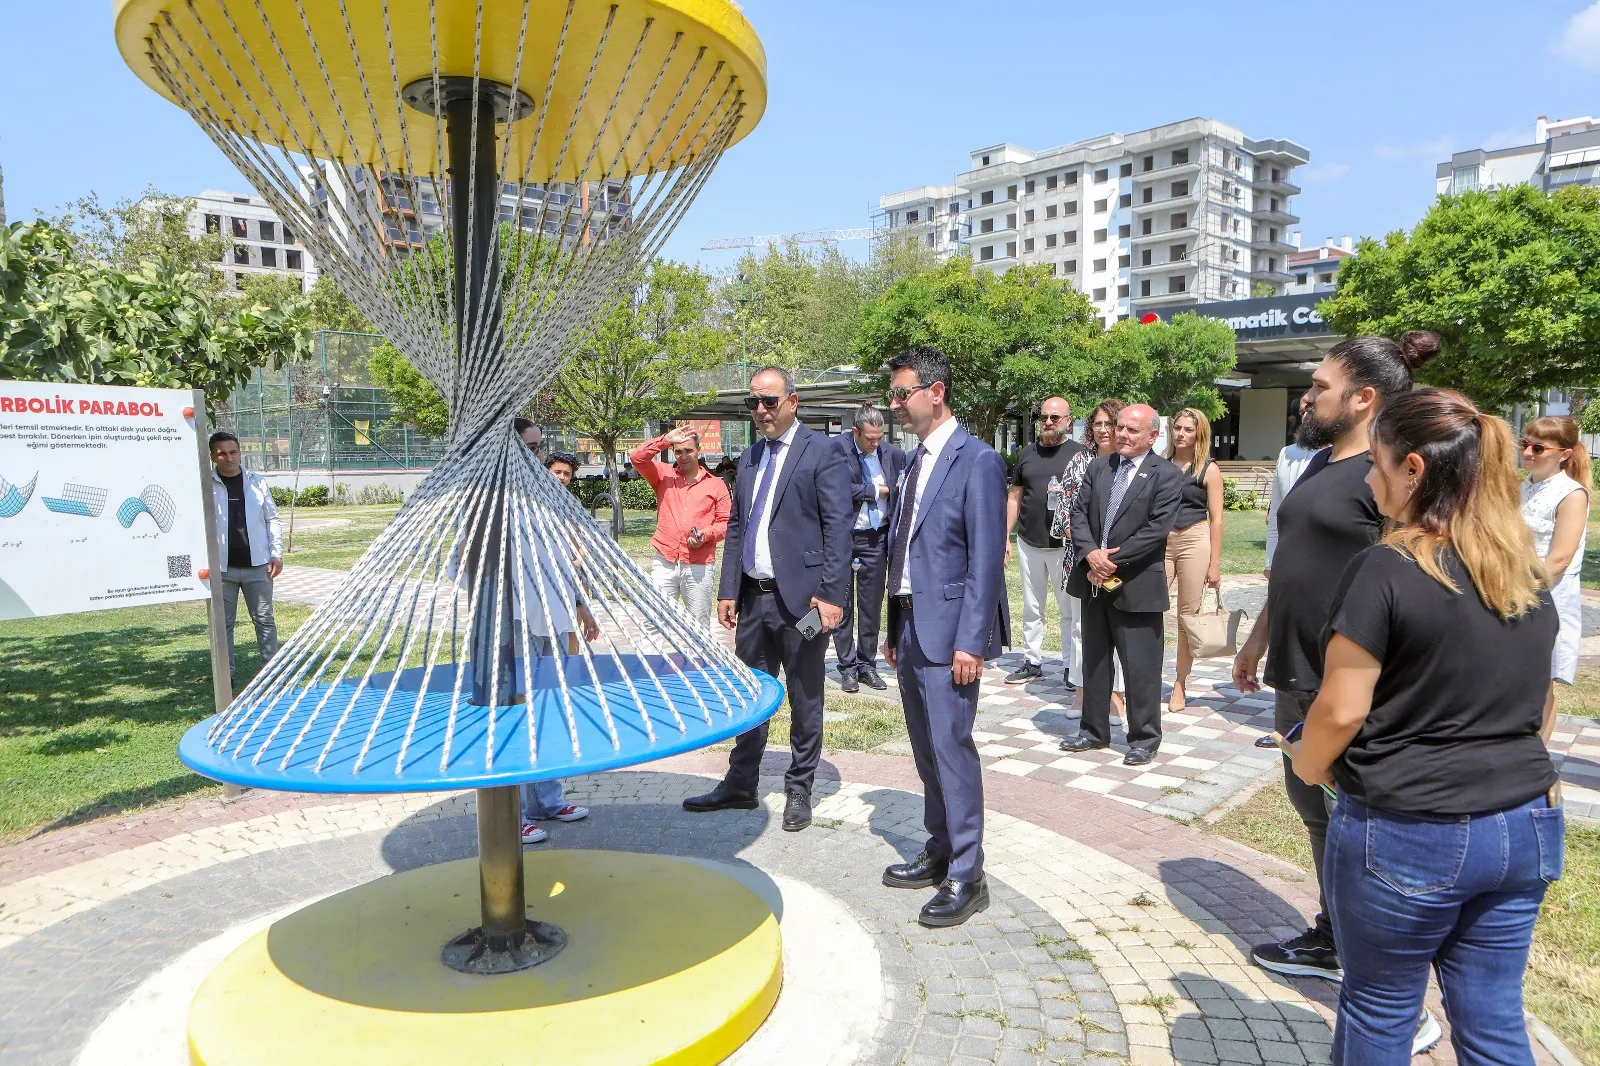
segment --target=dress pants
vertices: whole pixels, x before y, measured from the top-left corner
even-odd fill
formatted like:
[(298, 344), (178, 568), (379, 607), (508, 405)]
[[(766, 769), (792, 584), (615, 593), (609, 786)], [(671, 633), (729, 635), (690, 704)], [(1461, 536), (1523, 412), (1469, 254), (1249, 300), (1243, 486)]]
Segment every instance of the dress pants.
[(887, 527), (878, 529), (858, 529), (853, 531), (853, 559), (861, 565), (852, 567), (851, 590), (847, 593), (842, 622), (832, 636), (841, 674), (852, 674), (862, 668), (876, 669), (880, 629), (887, 573)]
[[(810, 794), (822, 745), (826, 639), (822, 634), (808, 641), (795, 628), (796, 619), (783, 607), (778, 593), (760, 591), (750, 578), (744, 578), (740, 592), (734, 650), (741, 661), (776, 678), (781, 674), (789, 697), (792, 762), (785, 776), (786, 792), (797, 789)], [(767, 745), (768, 721), (738, 736), (729, 759), (726, 783), (741, 792), (754, 793), (758, 787), (761, 759)]]
[(983, 875), (983, 792), (980, 761), (972, 735), (979, 694), (979, 681), (959, 686), (954, 683), (950, 663), (930, 663), (917, 638), (910, 605), (900, 611), (900, 631), (897, 643), (897, 676), (915, 764), (924, 789), (927, 851), (935, 859), (948, 859), (948, 878), (967, 883), (978, 881)]
[(1099, 744), (1110, 744), (1110, 698), (1113, 674), (1112, 651), (1124, 666), (1128, 747), (1156, 751), (1161, 741), (1161, 673), (1163, 653), (1163, 614), (1159, 612), (1124, 612), (1112, 606), (1112, 596), (1103, 593), (1082, 599), (1082, 614), (1085, 680), (1081, 732)]
[(234, 638), (238, 598), (242, 593), (255, 630), (260, 660), (263, 665), (277, 652), (279, 646), (272, 601), (273, 583), (267, 572), (266, 565), (251, 567), (232, 567), (222, 572), (225, 628), (227, 639), (230, 673), (235, 669)]
[(652, 561), (650, 574), (653, 587), (671, 602), (683, 602), (693, 620), (701, 627), (709, 626), (718, 577), (715, 563), (692, 564), (684, 562), (671, 562), (657, 552)]
[(1019, 562), (1022, 590), (1023, 612), (1022, 627), (1024, 655), (1028, 663), (1039, 666), (1043, 661), (1044, 613), (1049, 595), (1055, 594), (1059, 616), (1063, 658), (1073, 685), (1082, 685), (1082, 647), (1079, 620), (1079, 601), (1063, 590), (1063, 553), (1061, 548), (1037, 548), (1019, 536), (1016, 549)]

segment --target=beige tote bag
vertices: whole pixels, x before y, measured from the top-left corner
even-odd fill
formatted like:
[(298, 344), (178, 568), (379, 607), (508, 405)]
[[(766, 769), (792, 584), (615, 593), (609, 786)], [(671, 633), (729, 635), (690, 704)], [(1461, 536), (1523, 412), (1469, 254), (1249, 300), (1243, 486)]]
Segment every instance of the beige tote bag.
[(1214, 610), (1207, 611), (1203, 602), (1200, 613), (1177, 616), (1179, 623), (1185, 633), (1192, 656), (1198, 658), (1232, 657), (1237, 653), (1239, 628), (1245, 614), (1243, 610), (1228, 611), (1223, 604), (1220, 589), (1210, 589), (1214, 594)]

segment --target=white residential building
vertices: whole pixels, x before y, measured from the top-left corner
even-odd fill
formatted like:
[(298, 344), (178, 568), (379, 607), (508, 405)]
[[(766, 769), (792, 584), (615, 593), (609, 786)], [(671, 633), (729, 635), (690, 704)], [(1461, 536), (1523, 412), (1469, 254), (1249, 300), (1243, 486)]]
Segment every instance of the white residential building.
[(1454, 154), (1449, 161), (1440, 163), (1436, 166), (1436, 191), (1438, 195), (1455, 194), (1474, 189), (1492, 190), (1527, 183), (1551, 193), (1566, 184), (1597, 184), (1597, 169), (1600, 165), (1600, 120), (1587, 116), (1551, 122), (1542, 114), (1536, 120), (1532, 144), (1499, 149), (1478, 149)]
[(1251, 297), (1256, 290), (1282, 294), (1291, 282), (1289, 229), (1297, 222), (1290, 201), (1301, 190), (1291, 182), (1292, 170), (1310, 161), (1309, 151), (1291, 141), (1249, 139), (1242, 131), (1215, 120), (1195, 118), (1127, 135), (1114, 133), (1037, 153), (1006, 143), (973, 151), (969, 170), (956, 175), (953, 185), (922, 187), (882, 197), (874, 220), (881, 233), (908, 232), (943, 256), (965, 251), (979, 266), (999, 270), (1041, 263), (1088, 295), (1107, 323), (1166, 307)]
[(1285, 295), (1331, 292), (1336, 289), (1336, 276), (1342, 260), (1353, 256), (1353, 240), (1348, 234), (1338, 239), (1328, 238), (1322, 246), (1304, 250), (1300, 249), (1301, 234), (1297, 231), (1290, 235), (1296, 250), (1288, 255), (1288, 266), (1292, 279), (1285, 291)]
[(300, 243), (296, 234), (282, 222), (265, 200), (260, 197), (207, 189), (194, 198), (195, 206), (188, 220), (189, 234), (220, 233), (231, 242), (216, 267), (224, 276), (227, 291), (243, 290), (245, 278), (251, 275), (272, 274), (295, 277), (306, 290), (315, 282), (317, 270), (310, 253)]

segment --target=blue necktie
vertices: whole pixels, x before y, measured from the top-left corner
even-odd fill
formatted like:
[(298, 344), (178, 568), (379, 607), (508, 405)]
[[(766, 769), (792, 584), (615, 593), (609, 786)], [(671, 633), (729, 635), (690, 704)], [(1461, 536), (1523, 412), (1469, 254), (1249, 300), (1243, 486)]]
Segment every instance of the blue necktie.
[(1131, 460), (1123, 459), (1115, 478), (1103, 526), (1101, 547), (1106, 549), (1114, 521), (1132, 477), (1135, 467)]
[(757, 536), (777, 470), (778, 457), (784, 442), (780, 440), (771, 440), (767, 442), (768, 453), (765, 472), (758, 487), (743, 539), (741, 562), (744, 572), (749, 573), (755, 569), (755, 553)]
[(866, 454), (858, 451), (858, 455), (862, 467), (864, 478), (873, 491), (872, 499), (867, 503), (869, 528), (876, 529), (879, 523), (876, 487), (872, 478)]

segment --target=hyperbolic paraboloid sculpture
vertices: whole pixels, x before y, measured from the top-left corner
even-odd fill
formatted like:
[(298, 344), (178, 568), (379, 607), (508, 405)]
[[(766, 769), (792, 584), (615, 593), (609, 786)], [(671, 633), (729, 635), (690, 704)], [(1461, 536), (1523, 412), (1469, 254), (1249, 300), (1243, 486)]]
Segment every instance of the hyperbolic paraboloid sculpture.
[(190, 113), (360, 308), (449, 401), (449, 450), (345, 581), (221, 715), (194, 728), (180, 746), (186, 763), (212, 778), (269, 788), (337, 792), (478, 788), (485, 927), (445, 954), (451, 964), (481, 971), (522, 967), (559, 949), (559, 932), (524, 920), (515, 783), (639, 763), (727, 738), (769, 717), (782, 697), (776, 681), (746, 669), (706, 627), (668, 602), (511, 432), (511, 419), (555, 374), (603, 313), (633, 290), (637, 267), (660, 247), (728, 147), (753, 127), (765, 106), (764, 55), (753, 30), (730, 0), (117, 0), (116, 30), (122, 54), (142, 79)]

